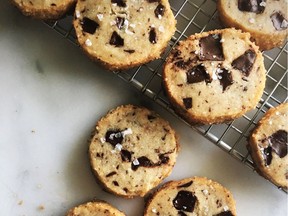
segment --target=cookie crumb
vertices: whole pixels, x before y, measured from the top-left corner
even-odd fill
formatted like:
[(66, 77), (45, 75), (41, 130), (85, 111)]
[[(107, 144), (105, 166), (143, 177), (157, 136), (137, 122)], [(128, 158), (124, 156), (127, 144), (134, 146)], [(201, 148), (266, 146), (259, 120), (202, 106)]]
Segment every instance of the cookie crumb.
[(43, 205), (39, 205), (38, 208), (39, 211), (44, 211), (45, 210), (45, 206)]
[(22, 205), (23, 204), (23, 200), (20, 200), (18, 203), (18, 205)]

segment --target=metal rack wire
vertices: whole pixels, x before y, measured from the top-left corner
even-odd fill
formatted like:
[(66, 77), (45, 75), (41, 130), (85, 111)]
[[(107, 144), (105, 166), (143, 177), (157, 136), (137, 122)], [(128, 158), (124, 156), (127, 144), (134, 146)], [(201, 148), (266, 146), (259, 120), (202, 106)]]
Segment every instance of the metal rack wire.
[[(255, 109), (249, 112), (242, 117), (238, 119), (226, 124), (196, 127), (191, 126), (175, 113), (171, 107), (169, 102), (162, 88), (162, 66), (167, 56), (175, 45), (181, 40), (194, 33), (206, 31), (222, 27), (218, 20), (215, 0), (171, 0), (170, 3), (177, 22), (177, 30), (168, 47), (162, 56), (162, 58), (142, 66), (125, 71), (119, 72), (114, 72), (118, 77), (130, 84), (174, 115), (225, 151), (248, 167), (254, 170), (253, 163), (246, 148), (247, 138), (251, 129), (253, 129), (258, 121), (269, 108), (276, 106), (288, 100), (287, 94), (288, 90), (287, 85), (287, 57), (288, 49), (287, 42), (283, 47), (274, 49), (263, 53), (265, 61), (265, 65), (267, 72), (267, 81), (263, 96)], [(77, 46), (75, 33), (72, 24), (73, 16), (68, 16), (63, 19), (52, 22), (46, 22), (47, 25), (59, 33)]]

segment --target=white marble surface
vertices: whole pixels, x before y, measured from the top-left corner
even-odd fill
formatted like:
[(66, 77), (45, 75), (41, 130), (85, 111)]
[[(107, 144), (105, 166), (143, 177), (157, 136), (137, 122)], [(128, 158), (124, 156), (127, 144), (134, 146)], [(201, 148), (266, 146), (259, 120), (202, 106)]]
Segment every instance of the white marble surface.
[(100, 189), (90, 171), (87, 156), (87, 140), (97, 120), (109, 109), (121, 104), (131, 103), (145, 105), (157, 111), (164, 117), (169, 120), (180, 135), (182, 148), (172, 175), (166, 180), (177, 179), (196, 175), (209, 177), (220, 182), (232, 191), (236, 200), (238, 215), (245, 216), (255, 215), (264, 216), (281, 216), (287, 215), (287, 196), (272, 185), (244, 166), (170, 115), (111, 73), (104, 71), (85, 57), (79, 49), (40, 22), (23, 17), (18, 11), (9, 4), (7, 0), (0, 0), (0, 171), (0, 216), (64, 215), (69, 208), (80, 203), (96, 198), (104, 199), (126, 212), (128, 216), (138, 216), (142, 215), (144, 201), (140, 198), (128, 200), (108, 194)]

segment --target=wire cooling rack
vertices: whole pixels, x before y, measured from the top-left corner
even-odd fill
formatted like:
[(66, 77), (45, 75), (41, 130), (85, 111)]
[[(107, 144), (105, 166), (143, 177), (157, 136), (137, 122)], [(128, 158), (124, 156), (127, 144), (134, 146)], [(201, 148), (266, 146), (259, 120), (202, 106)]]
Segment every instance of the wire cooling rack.
[[(130, 70), (119, 72), (114, 72), (118, 77), (130, 84), (157, 103), (181, 120), (207, 138), (219, 147), (244, 164), (248, 167), (254, 170), (253, 162), (246, 148), (247, 138), (250, 132), (268, 109), (276, 106), (288, 100), (287, 93), (287, 43), (282, 47), (271, 50), (263, 53), (265, 61), (265, 65), (267, 72), (267, 77), (266, 86), (263, 95), (255, 110), (249, 112), (242, 117), (229, 123), (217, 125), (195, 127), (190, 125), (173, 111), (162, 87), (162, 69), (165, 59), (177, 42), (186, 38), (192, 34), (219, 28), (223, 28), (218, 20), (215, 0), (170, 0), (171, 7), (177, 20), (177, 30), (161, 58), (145, 65)], [(45, 23), (77, 46), (78, 45), (72, 23), (73, 16), (68, 16), (60, 20)]]

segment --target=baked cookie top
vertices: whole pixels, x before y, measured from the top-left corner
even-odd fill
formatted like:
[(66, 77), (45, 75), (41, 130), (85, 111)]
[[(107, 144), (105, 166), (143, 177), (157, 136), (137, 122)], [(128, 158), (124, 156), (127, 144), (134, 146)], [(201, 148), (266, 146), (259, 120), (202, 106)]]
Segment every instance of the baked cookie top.
[(164, 50), (175, 31), (176, 21), (170, 7), (168, 0), (86, 0), (77, 2), (75, 13), (74, 25), (79, 43), (87, 54), (92, 58), (99, 61), (109, 69), (117, 70), (130, 68), (142, 64), (160, 57), (160, 55)]
[(80, 205), (69, 210), (66, 216), (125, 216), (125, 214), (109, 204), (103, 201), (93, 201), (95, 202), (90, 202), (83, 204)]
[(259, 122), (256, 127), (251, 134), (249, 141), (250, 146), (249, 146), (253, 160), (260, 174), (267, 178), (273, 182), (277, 185), (282, 187), (287, 188), (288, 184), (288, 161), (287, 150), (288, 144), (287, 140), (288, 132), (288, 103), (284, 103), (275, 108), (271, 108), (264, 116)]
[(144, 216), (169, 215), (190, 216), (199, 216), (197, 215), (206, 216), (236, 216), (235, 202), (232, 195), (228, 190), (218, 183), (214, 181), (208, 179), (204, 177), (194, 177), (176, 181), (172, 181), (165, 184), (154, 193), (148, 201), (145, 210)]
[(118, 107), (110, 112), (97, 123), (95, 134), (91, 142), (89, 150), (90, 161), (93, 171), (106, 189), (115, 194), (129, 198), (136, 196), (143, 196), (151, 189), (156, 186), (166, 177), (170, 174), (175, 163), (178, 152), (178, 145), (175, 131), (170, 127), (169, 123), (161, 118), (155, 113), (145, 108), (128, 105)]
[(167, 59), (163, 72), (164, 86), (167, 92), (172, 105), (191, 123), (209, 124), (220, 123), (234, 119), (242, 115), (255, 107), (260, 99), (263, 92), (266, 79), (264, 64), (262, 55), (258, 48), (254, 43), (250, 41), (250, 34), (233, 29), (222, 29), (193, 35), (180, 42)]

